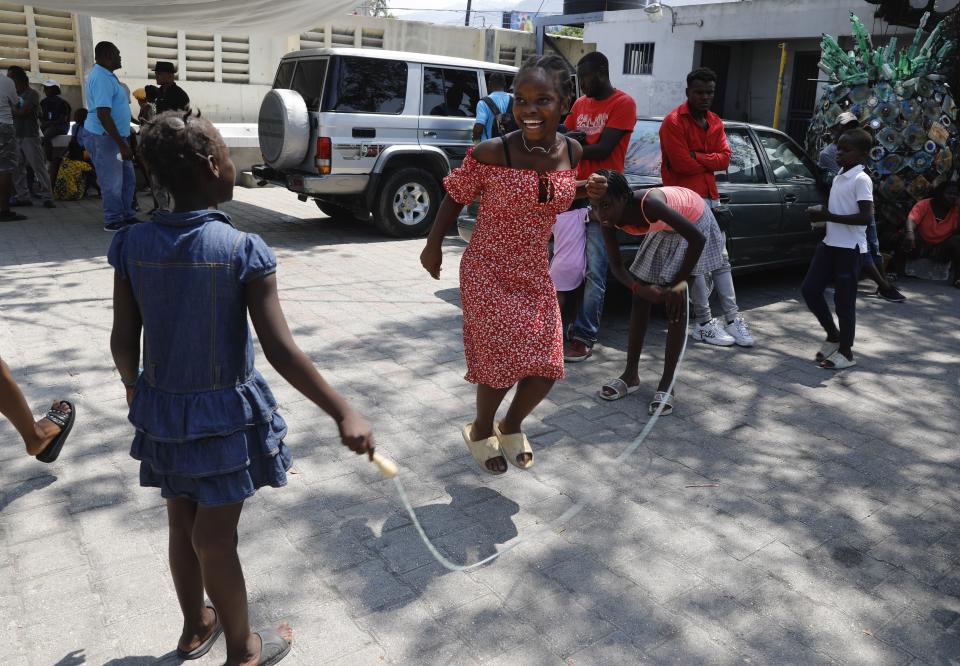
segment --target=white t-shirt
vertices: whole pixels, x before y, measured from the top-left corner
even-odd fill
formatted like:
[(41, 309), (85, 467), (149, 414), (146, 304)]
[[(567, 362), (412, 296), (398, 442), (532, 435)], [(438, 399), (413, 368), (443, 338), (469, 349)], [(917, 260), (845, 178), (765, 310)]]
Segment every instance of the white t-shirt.
[(16, 90), (16, 86), (12, 79), (11, 79), (4, 74), (0, 74), (0, 124), (13, 124), (13, 117), (12, 108), (17, 105), (19, 98)]
[[(859, 213), (859, 201), (873, 201), (873, 183), (861, 164), (848, 170), (841, 170), (833, 181), (829, 197), (828, 212), (839, 215), (851, 215)], [(828, 221), (826, 225), (826, 236), (823, 242), (829, 246), (845, 248), (858, 248), (861, 253), (867, 252), (866, 233), (866, 225), (847, 225)]]

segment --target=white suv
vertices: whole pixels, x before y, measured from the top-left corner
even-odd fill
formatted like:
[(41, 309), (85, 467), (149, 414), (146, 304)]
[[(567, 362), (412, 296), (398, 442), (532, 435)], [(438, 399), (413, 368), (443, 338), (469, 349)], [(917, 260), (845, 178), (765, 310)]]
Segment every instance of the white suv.
[(329, 215), (366, 219), (372, 214), (375, 225), (390, 236), (413, 237), (428, 233), (442, 198), (441, 179), (461, 163), (472, 142), (472, 132), (477, 104), (486, 95), (489, 76), (498, 71), (511, 80), (517, 68), (482, 61), (370, 49), (334, 48), (297, 51), (282, 57), (271, 92), (264, 98), (259, 117), (260, 149), (267, 164), (254, 166), (253, 173), (261, 182), (271, 182), (297, 193), (301, 200), (314, 199), (321, 211)]

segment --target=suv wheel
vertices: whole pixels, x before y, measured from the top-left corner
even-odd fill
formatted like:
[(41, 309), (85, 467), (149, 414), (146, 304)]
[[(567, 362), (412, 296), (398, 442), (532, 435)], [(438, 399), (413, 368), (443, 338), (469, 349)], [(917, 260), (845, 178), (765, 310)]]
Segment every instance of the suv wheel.
[(402, 168), (388, 175), (379, 194), (378, 210), (374, 218), (375, 225), (385, 233), (397, 237), (417, 237), (425, 235), (432, 225), (441, 201), (441, 190), (435, 178), (427, 171), (417, 168)]

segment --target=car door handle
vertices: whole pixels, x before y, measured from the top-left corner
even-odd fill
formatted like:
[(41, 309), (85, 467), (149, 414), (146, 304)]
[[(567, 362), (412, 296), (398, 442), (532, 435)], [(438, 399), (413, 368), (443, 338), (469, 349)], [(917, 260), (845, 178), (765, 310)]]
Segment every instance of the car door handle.
[(433, 131), (423, 131), (423, 136), (426, 137), (438, 137), (437, 132)]
[(719, 202), (722, 204), (728, 204), (730, 201), (730, 196), (721, 194), (719, 197)]
[(793, 194), (786, 194), (784, 198), (785, 202), (788, 203), (796, 203), (798, 199), (797, 195)]

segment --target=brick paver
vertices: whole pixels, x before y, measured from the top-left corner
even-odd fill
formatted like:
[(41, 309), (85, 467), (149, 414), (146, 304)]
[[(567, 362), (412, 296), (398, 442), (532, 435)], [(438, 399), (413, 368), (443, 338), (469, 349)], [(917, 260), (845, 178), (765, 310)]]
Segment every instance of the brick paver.
[[(290, 664), (474, 664), (783, 663), (960, 664), (960, 459), (957, 448), (960, 292), (942, 284), (904, 281), (905, 305), (864, 298), (859, 301), (858, 368), (837, 375), (819, 369), (810, 360), (820, 337), (796, 293), (802, 270), (738, 277), (739, 296), (759, 343), (752, 351), (691, 346), (678, 381), (677, 414), (659, 421), (645, 447), (624, 465), (609, 464), (642, 426), (663, 358), (663, 321), (652, 327), (642, 365), (642, 391), (613, 404), (595, 397), (601, 382), (621, 372), (628, 315), (623, 296), (611, 298), (595, 357), (572, 368), (529, 423), (538, 461), (532, 471), (494, 478), (478, 473), (461, 442), (458, 427), (471, 413), (473, 393), (465, 383), (457, 279), (460, 241), (447, 242), (442, 280), (431, 281), (418, 265), (422, 241), (386, 239), (363, 224), (322, 219), (313, 205), (272, 189), (239, 191), (228, 209), (240, 228), (262, 234), (279, 254), (281, 298), (295, 337), (333, 383), (374, 422), (381, 450), (396, 459), (430, 534), (450, 557), (474, 561), (561, 514), (577, 498), (595, 498), (582, 514), (477, 571), (449, 574), (421, 546), (389, 483), (338, 444), (332, 423), (258, 358), (287, 419), (296, 463), (287, 488), (261, 491), (245, 508), (240, 540), (255, 626), (286, 617), (296, 629)], [(158, 491), (138, 488), (123, 395), (108, 349), (112, 273), (104, 259), (111, 236), (101, 231), (98, 200), (29, 211), (29, 222), (0, 223), (0, 350), (38, 412), (56, 396), (76, 401), (79, 419), (60, 462), (48, 467), (27, 459), (10, 424), (0, 421), (0, 625), (1, 664), (147, 664), (170, 659), (181, 621), (166, 562), (164, 509)], [(223, 641), (200, 664), (223, 663)]]

